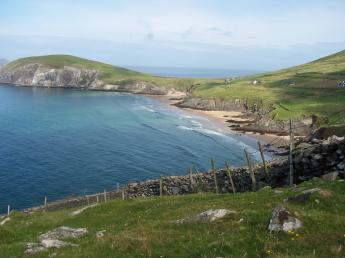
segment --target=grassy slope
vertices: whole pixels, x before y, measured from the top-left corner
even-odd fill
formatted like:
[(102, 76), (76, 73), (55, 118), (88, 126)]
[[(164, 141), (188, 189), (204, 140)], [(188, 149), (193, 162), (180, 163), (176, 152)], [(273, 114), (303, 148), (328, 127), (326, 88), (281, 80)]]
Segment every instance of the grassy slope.
[[(87, 227), (89, 231), (88, 235), (80, 239), (71, 240), (80, 246), (76, 248), (65, 248), (57, 250), (51, 250), (32, 257), (47, 257), (53, 253), (57, 253), (59, 257), (344, 257), (345, 239), (345, 183), (340, 181), (328, 182), (317, 179), (302, 184), (296, 189), (283, 189), (283, 193), (279, 194), (267, 189), (259, 192), (221, 195), (209, 194), (200, 194), (171, 197), (139, 199), (124, 201), (112, 201), (88, 210), (75, 217), (70, 217), (71, 210), (64, 210), (53, 212), (43, 212), (27, 215), (17, 212), (12, 215), (12, 220), (0, 229), (0, 251), (1, 257), (21, 257), (27, 242), (36, 242), (38, 235), (62, 225), (76, 227)], [(332, 197), (324, 197), (316, 193), (306, 204), (287, 204), (288, 209), (304, 222), (304, 227), (293, 234), (279, 233), (269, 233), (267, 229), (272, 209), (285, 198), (305, 189), (313, 187), (327, 189), (332, 193)], [(187, 225), (173, 225), (171, 221), (201, 212), (213, 208), (226, 208), (237, 211), (237, 215), (227, 217), (215, 223), (203, 223)], [(95, 233), (103, 229), (107, 230), (104, 238), (96, 239)]]
[[(205, 98), (215, 98), (228, 99), (247, 98), (250, 103), (257, 103), (267, 108), (273, 106), (277, 109), (272, 113), (272, 118), (281, 119), (286, 119), (314, 114), (330, 118), (332, 124), (338, 124), (345, 123), (345, 89), (337, 87), (337, 82), (341, 80), (345, 80), (345, 50), (336, 54), (314, 61), (310, 63), (275, 72), (246, 77), (237, 79), (230, 85), (224, 85), (222, 79), (201, 79), (185, 78), (183, 79), (159, 77), (137, 72), (122, 68), (76, 57), (63, 55), (56, 55), (33, 57), (20, 59), (11, 63), (6, 67), (10, 68), (28, 63), (37, 62), (53, 68), (60, 68), (65, 65), (91, 69), (98, 69), (101, 73), (100, 78), (106, 82), (111, 84), (124, 83), (128, 81), (144, 81), (169, 88), (173, 88), (179, 90), (187, 90), (191, 85), (199, 84), (193, 94)], [(260, 80), (262, 83), (257, 86), (250, 85), (252, 80)], [(294, 82), (297, 84), (292, 86), (290, 82)]]
[[(247, 98), (251, 102), (258, 102), (265, 106), (273, 105), (277, 108), (273, 115), (281, 119), (286, 119), (292, 117), (299, 117), (303, 115), (318, 114), (322, 116), (329, 116), (334, 122), (345, 122), (345, 111), (341, 114), (331, 115), (336, 112), (344, 110), (345, 96), (345, 89), (337, 87), (337, 82), (341, 80), (345, 80), (345, 50), (336, 54), (314, 61), (310, 63), (274, 72), (241, 78), (233, 82), (232, 86), (228, 86), (221, 83), (217, 84), (213, 83), (199, 87), (195, 93), (196, 95), (209, 98), (222, 98), (226, 99), (243, 98)], [(252, 80), (259, 80), (263, 82), (257, 86), (250, 85)], [(289, 85), (295, 81), (295, 86)]]
[(30, 57), (19, 59), (7, 65), (8, 70), (9, 69), (24, 65), (30, 63), (40, 63), (48, 67), (55, 68), (61, 68), (66, 65), (75, 67), (79, 68), (94, 69), (100, 71), (100, 79), (107, 83), (112, 84), (124, 83), (130, 81), (143, 81), (151, 83), (169, 88), (174, 88), (180, 90), (184, 90), (189, 87), (193, 84), (202, 82), (208, 80), (188, 79), (168, 78), (160, 77), (134, 71), (127, 69), (106, 64), (100, 62), (94, 61), (72, 56), (66, 55), (50, 55), (44, 56)]

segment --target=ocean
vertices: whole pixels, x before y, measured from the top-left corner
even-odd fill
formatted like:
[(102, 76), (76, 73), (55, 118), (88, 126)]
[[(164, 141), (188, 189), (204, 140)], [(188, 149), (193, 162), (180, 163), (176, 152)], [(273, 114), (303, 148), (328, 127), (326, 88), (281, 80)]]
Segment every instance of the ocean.
[[(21, 209), (42, 204), (45, 196), (51, 201), (75, 195), (89, 194), (114, 189), (117, 183), (123, 185), (129, 182), (171, 175), (184, 175), (192, 166), (204, 171), (210, 169), (210, 157), (215, 159), (217, 167), (221, 167), (227, 160), (232, 165), (239, 166), (245, 164), (243, 149), (248, 147), (251, 152), (256, 148), (256, 141), (249, 138), (227, 133), (206, 118), (192, 114), (145, 96), (111, 92), (91, 91), (68, 89), (19, 87), (0, 85), (0, 213), (4, 213), (8, 204), (14, 209)], [(252, 158), (259, 161), (259, 155)]]

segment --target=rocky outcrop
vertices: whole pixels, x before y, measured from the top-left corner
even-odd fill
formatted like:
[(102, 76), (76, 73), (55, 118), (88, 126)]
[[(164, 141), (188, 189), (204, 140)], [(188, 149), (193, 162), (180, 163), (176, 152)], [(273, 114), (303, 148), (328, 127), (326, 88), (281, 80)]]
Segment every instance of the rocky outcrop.
[(92, 88), (97, 85), (103, 85), (97, 80), (99, 73), (95, 70), (81, 69), (69, 66), (65, 66), (61, 69), (48, 68), (41, 65), (37, 63), (28, 64), (10, 69), (5, 67), (0, 73), (0, 82), (14, 84), (24, 86), (58, 87)]
[[(278, 120), (270, 118), (270, 113), (274, 110), (274, 106), (262, 108), (262, 103), (250, 103), (245, 99), (226, 100), (220, 99), (205, 99), (197, 97), (189, 96), (175, 105), (179, 107), (203, 110), (230, 111), (236, 111), (244, 113), (242, 117), (253, 122), (245, 123), (232, 127), (233, 130), (238, 131), (247, 131), (261, 133), (270, 133), (284, 135), (288, 135), (289, 125), (289, 121)], [(309, 135), (316, 127), (312, 119), (305, 119), (298, 121), (294, 121), (295, 135)]]
[(50, 87), (81, 88), (91, 90), (117, 91), (141, 94), (163, 95), (167, 93), (167, 91), (164, 87), (160, 87), (151, 83), (134, 80), (124, 80), (116, 82), (116, 84), (107, 84), (101, 80), (99, 71), (91, 69), (78, 68), (70, 66), (65, 66), (62, 68), (57, 69), (44, 66), (38, 63), (30, 63), (25, 65), (14, 67), (6, 67), (0, 70), (0, 83), (13, 84), (23, 86)]
[(78, 238), (84, 236), (88, 232), (86, 228), (72, 228), (64, 226), (60, 227), (39, 236), (39, 243), (28, 243), (26, 246), (26, 250), (25, 252), (29, 254), (36, 253), (43, 251), (45, 251), (50, 248), (59, 248), (67, 246), (77, 247), (78, 245), (60, 240), (60, 239), (71, 238)]
[(186, 224), (190, 223), (207, 222), (213, 222), (217, 220), (221, 219), (228, 215), (233, 214), (237, 214), (237, 212), (231, 210), (225, 209), (215, 209), (211, 210), (208, 210), (199, 214), (189, 217), (182, 219), (180, 219), (172, 222), (175, 224)]
[(271, 232), (277, 232), (281, 231), (288, 232), (293, 231), (302, 227), (302, 222), (298, 219), (296, 217), (292, 216), (290, 212), (283, 207), (282, 206), (278, 206), (273, 210), (271, 219), (268, 228)]

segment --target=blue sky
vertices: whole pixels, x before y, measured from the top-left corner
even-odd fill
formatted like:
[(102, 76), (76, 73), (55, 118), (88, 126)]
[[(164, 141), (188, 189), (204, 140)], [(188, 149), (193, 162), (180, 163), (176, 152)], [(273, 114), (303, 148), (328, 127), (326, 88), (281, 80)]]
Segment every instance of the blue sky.
[(224, 68), (263, 70), (277, 69), (304, 62), (345, 49), (345, 24), (344, 20), (345, 0), (288, 0), (284, 1), (264, 0), (197, 0), (145, 0), (100, 0), (96, 1), (82, 0), (0, 0), (0, 57), (13, 59), (24, 56), (62, 53), (77, 55), (119, 65)]

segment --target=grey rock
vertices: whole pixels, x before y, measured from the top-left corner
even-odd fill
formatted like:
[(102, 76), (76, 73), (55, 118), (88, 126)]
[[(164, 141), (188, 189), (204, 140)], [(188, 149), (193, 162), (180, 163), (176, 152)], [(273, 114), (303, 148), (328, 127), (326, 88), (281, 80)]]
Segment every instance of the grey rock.
[(284, 207), (280, 206), (277, 206), (273, 211), (268, 228), (271, 232), (277, 232), (282, 231), (287, 232), (293, 230), (295, 230), (301, 227), (302, 227), (302, 222), (298, 219), (292, 216), (289, 211), (287, 211)]
[(200, 222), (213, 222), (222, 218), (230, 214), (237, 214), (237, 212), (225, 209), (217, 209), (213, 210), (209, 210), (193, 216), (175, 221), (173, 222), (176, 224), (182, 224)]
[(323, 179), (327, 181), (333, 181), (338, 177), (339, 173), (340, 172), (335, 171), (337, 172), (334, 172), (328, 173), (322, 176)]
[(100, 230), (102, 231), (98, 231), (96, 234), (96, 237), (99, 238), (105, 237), (103, 236), (106, 234), (103, 234), (107, 231), (105, 230)]
[(69, 238), (77, 238), (83, 236), (88, 232), (86, 228), (74, 228), (63, 226), (62, 226), (58, 228), (41, 235), (39, 237), (40, 240), (48, 239), (52, 239)]

